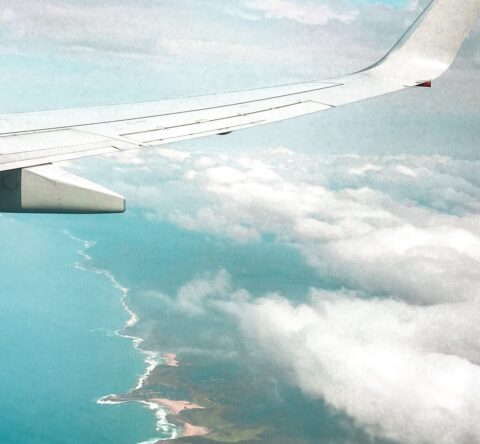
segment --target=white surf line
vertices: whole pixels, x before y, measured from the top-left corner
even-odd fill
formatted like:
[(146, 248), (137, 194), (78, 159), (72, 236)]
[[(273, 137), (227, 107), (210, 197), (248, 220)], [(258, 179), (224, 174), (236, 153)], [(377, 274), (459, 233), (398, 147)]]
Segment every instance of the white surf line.
[[(115, 334), (120, 337), (132, 340), (135, 350), (147, 356), (144, 361), (147, 365), (145, 372), (139, 378), (134, 390), (142, 388), (145, 382), (159, 364), (168, 362), (168, 358), (155, 351), (142, 349), (141, 346), (145, 340), (140, 337), (129, 335), (122, 332), (127, 329), (135, 326), (139, 321), (137, 314), (131, 308), (128, 304), (127, 300), (129, 289), (121, 285), (114, 275), (111, 271), (92, 266), (91, 263), (93, 259), (86, 251), (95, 246), (98, 242), (81, 239), (71, 234), (68, 230), (62, 231), (66, 236), (75, 241), (81, 243), (82, 249), (76, 251), (84, 259), (75, 263), (75, 268), (82, 271), (101, 275), (108, 279), (112, 284), (121, 294), (120, 300), (123, 307), (130, 317), (123, 328), (115, 331)], [(153, 411), (157, 420), (156, 425), (157, 432), (170, 433), (169, 438), (155, 438), (148, 442), (157, 442), (163, 440), (178, 439), (178, 431), (176, 426), (168, 422), (167, 417), (171, 413), (168, 408), (156, 403), (145, 401), (134, 401), (147, 405), (149, 409)], [(122, 404), (129, 401), (112, 401), (107, 398), (114, 396), (114, 394), (104, 396), (97, 400), (97, 404), (109, 405)]]

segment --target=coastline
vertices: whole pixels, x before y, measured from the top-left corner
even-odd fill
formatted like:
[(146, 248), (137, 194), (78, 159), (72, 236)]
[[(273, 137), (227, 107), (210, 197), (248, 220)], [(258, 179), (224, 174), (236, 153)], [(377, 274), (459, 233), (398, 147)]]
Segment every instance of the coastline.
[(171, 400), (164, 398), (151, 398), (143, 399), (134, 396), (130, 397), (133, 391), (142, 389), (157, 366), (162, 365), (170, 367), (180, 367), (176, 354), (171, 352), (161, 353), (141, 348), (146, 339), (137, 336), (129, 335), (126, 331), (139, 323), (139, 317), (128, 304), (127, 300), (130, 289), (122, 286), (111, 271), (94, 267), (88, 264), (94, 259), (86, 252), (96, 245), (96, 241), (83, 240), (73, 235), (65, 229), (64, 234), (74, 241), (81, 243), (82, 248), (76, 252), (84, 259), (75, 263), (75, 268), (85, 272), (95, 273), (104, 276), (121, 293), (120, 302), (129, 317), (124, 326), (114, 332), (116, 336), (132, 341), (134, 349), (145, 356), (146, 370), (139, 376), (136, 386), (128, 391), (126, 395), (120, 395), (112, 394), (103, 396), (95, 402), (100, 405), (115, 405), (134, 402), (142, 404), (152, 411), (156, 419), (156, 430), (168, 436), (153, 439), (139, 444), (155, 444), (183, 437), (204, 436), (211, 432), (207, 428), (190, 424), (182, 420), (182, 426), (174, 425), (168, 421), (168, 416), (176, 416), (185, 410), (200, 409), (205, 408), (189, 401)]

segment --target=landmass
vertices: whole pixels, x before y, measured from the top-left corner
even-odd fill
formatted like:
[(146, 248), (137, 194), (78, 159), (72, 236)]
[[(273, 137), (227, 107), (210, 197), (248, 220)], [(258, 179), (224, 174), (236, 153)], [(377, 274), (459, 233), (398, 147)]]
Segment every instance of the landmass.
[[(174, 440), (167, 440), (161, 439), (151, 443), (159, 444), (187, 439), (193, 443), (199, 438), (203, 438), (202, 442), (212, 442), (237, 443), (257, 441), (266, 427), (249, 428), (245, 427), (240, 427), (223, 417), (228, 410), (211, 401), (207, 395), (203, 394), (199, 387), (187, 384), (188, 388), (185, 392), (184, 378), (192, 366), (181, 367), (176, 355), (172, 353), (164, 354), (165, 361), (152, 369), (141, 385), (125, 394), (114, 394), (105, 396), (98, 400), (98, 404), (118, 404), (132, 402), (139, 402), (147, 405), (151, 410), (156, 412), (162, 409), (168, 409), (167, 420), (178, 427), (179, 437)], [(191, 395), (193, 401), (179, 399), (181, 394), (187, 394)]]
[[(277, 375), (267, 362), (264, 367), (259, 367), (256, 361), (245, 359), (246, 354), (227, 354), (195, 347), (183, 347), (183, 343), (196, 344), (187, 325), (182, 331), (185, 336), (179, 341), (178, 334), (169, 334), (174, 330), (169, 323), (173, 322), (181, 324), (190, 320), (168, 318), (163, 304), (156, 308), (154, 302), (150, 302), (138, 316), (128, 307), (128, 312), (136, 322), (128, 322), (125, 330), (120, 335), (133, 341), (135, 347), (145, 355), (146, 370), (140, 377), (135, 388), (124, 394), (114, 394), (103, 397), (98, 402), (102, 404), (115, 404), (137, 402), (146, 405), (157, 418), (158, 436), (148, 441), (149, 444), (161, 444), (165, 442), (184, 444), (234, 443), (239, 444), (255, 443), (264, 444), (316, 444), (320, 442), (351, 442), (372, 444), (371, 437), (355, 428), (345, 415), (341, 417), (342, 429), (331, 425), (339, 423), (339, 417), (320, 400), (303, 396), (299, 389), (285, 381), (284, 375)], [(159, 353), (164, 346), (171, 350), (181, 349), (181, 352)], [(221, 327), (225, 330), (231, 327), (227, 323)]]

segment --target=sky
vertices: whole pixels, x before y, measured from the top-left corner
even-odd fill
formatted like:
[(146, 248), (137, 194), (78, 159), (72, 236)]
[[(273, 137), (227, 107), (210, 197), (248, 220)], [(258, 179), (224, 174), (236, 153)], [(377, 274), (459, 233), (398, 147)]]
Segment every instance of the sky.
[[(255, 301), (246, 293), (221, 303), (224, 310), (234, 314), (246, 337), (258, 347), (308, 395), (325, 400), (329, 406), (344, 413), (370, 435), (407, 443), (480, 443), (477, 421), (480, 407), (480, 359), (478, 311), (480, 300), (480, 191), (479, 110), (480, 27), (478, 22), (452, 69), (429, 89), (415, 89), (315, 115), (236, 133), (226, 137), (207, 138), (102, 160), (92, 159), (69, 163), (68, 168), (126, 195), (130, 205), (149, 219), (240, 244), (259, 242), (267, 235), (297, 250), (307, 265), (323, 278), (337, 283), (335, 288), (311, 288), (303, 304), (294, 304), (283, 294), (267, 294)], [(422, 1), (274, 0), (141, 0), (57, 1), (20, 0), (14, 3), (1, 0), (0, 28), (2, 60), (0, 104), (4, 112), (156, 99), (320, 79), (357, 70), (378, 60), (394, 43), (426, 3)], [(211, 295), (194, 296), (190, 301), (198, 309), (209, 308)], [(204, 281), (204, 287), (228, 276), (228, 270), (220, 270), (218, 276)], [(228, 288), (226, 292), (237, 295), (241, 289)]]
[[(425, 1), (374, 2), (370, 1), (228, 0), (222, 2), (194, 0), (90, 1), (67, 0), (45, 1), (23, 0), (16, 2), (3, 2), (0, 18), (1, 51), (3, 63), (0, 79), (7, 87), (0, 91), (0, 111), (16, 111), (147, 100), (258, 87), (307, 80), (316, 80), (357, 70), (379, 59), (395, 42), (419, 12)], [(478, 38), (470, 37), (453, 69), (437, 82), (433, 90), (409, 91), (363, 103), (296, 121), (280, 123), (265, 129), (247, 131), (228, 144), (246, 146), (268, 137), (274, 143), (288, 143), (299, 149), (336, 153), (363, 152), (425, 154), (441, 153), (469, 158), (478, 158), (477, 142), (479, 129), (475, 118), (478, 111), (478, 88), (473, 87), (479, 61)], [(304, 134), (300, 142), (296, 136), (298, 132)], [(462, 135), (461, 145), (456, 137), (457, 133)]]

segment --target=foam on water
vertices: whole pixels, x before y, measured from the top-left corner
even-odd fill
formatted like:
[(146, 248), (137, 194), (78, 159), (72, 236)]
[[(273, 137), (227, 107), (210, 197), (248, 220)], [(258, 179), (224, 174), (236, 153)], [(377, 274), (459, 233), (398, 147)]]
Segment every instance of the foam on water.
[[(115, 331), (115, 334), (123, 338), (131, 340), (135, 349), (145, 356), (146, 369), (139, 377), (134, 390), (141, 389), (148, 378), (157, 366), (169, 362), (171, 359), (166, 356), (154, 351), (143, 349), (144, 338), (125, 333), (139, 322), (138, 316), (128, 304), (128, 295), (130, 290), (126, 287), (122, 285), (111, 271), (93, 266), (92, 263), (92, 256), (88, 255), (88, 250), (94, 247), (97, 243), (93, 241), (81, 239), (72, 234), (68, 230), (64, 230), (64, 234), (71, 239), (80, 243), (83, 247), (76, 252), (83, 258), (75, 264), (76, 268), (82, 271), (98, 274), (110, 281), (114, 288), (120, 292), (120, 302), (129, 317), (125, 324), (124, 328)], [(162, 437), (153, 439), (147, 442), (155, 443), (161, 440), (176, 439), (179, 435), (179, 431), (175, 425), (168, 422), (168, 415), (172, 413), (168, 408), (157, 403), (142, 401), (134, 401), (146, 405), (149, 409), (153, 411), (156, 418), (156, 430), (162, 433)], [(109, 405), (124, 404), (131, 401), (119, 400), (112, 400), (108, 398), (116, 395), (111, 394), (102, 397), (97, 400), (97, 404), (104, 405)]]

